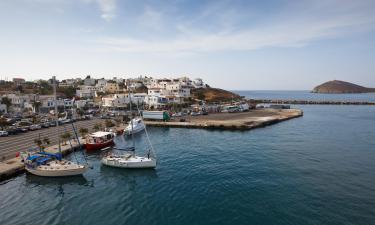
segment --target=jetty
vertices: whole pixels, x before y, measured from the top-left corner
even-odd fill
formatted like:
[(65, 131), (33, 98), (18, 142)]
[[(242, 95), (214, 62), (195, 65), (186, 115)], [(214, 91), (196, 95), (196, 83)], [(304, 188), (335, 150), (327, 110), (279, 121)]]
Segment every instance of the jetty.
[(300, 105), (371, 105), (375, 106), (375, 100), (374, 102), (364, 101), (344, 101), (324, 100), (281, 100), (261, 99), (251, 99), (247, 101), (252, 105), (257, 104), (262, 104), (260, 103), (266, 104), (281, 104)]
[(263, 127), (284, 121), (295, 118), (303, 116), (303, 111), (299, 109), (270, 109), (259, 109), (251, 110), (247, 112), (229, 113), (215, 113), (207, 115), (193, 116), (188, 116), (177, 118), (171, 121), (163, 122), (165, 121), (145, 121), (146, 126), (163, 127), (190, 128), (210, 129), (221, 130), (249, 130), (257, 128)]
[[(0, 181), (1, 181), (5, 180), (22, 173), (25, 171), (24, 164), (21, 160), (21, 156), (17, 157), (0, 162)], [(61, 145), (61, 152), (64, 156), (65, 155), (79, 149), (83, 144), (84, 139), (80, 138), (79, 142), (75, 139), (71, 139), (71, 146), (67, 140), (67, 144)], [(58, 145), (52, 145), (45, 148), (44, 151), (48, 153), (57, 153), (59, 152)]]

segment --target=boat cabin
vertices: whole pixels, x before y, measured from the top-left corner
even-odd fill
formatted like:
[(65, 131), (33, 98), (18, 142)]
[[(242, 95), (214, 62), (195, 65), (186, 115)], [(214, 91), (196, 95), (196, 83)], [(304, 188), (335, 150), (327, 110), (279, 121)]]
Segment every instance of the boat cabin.
[(98, 131), (100, 132), (96, 132), (89, 135), (88, 136), (86, 139), (87, 143), (90, 144), (98, 144), (107, 142), (113, 139), (114, 138), (114, 134), (112, 132), (108, 132)]

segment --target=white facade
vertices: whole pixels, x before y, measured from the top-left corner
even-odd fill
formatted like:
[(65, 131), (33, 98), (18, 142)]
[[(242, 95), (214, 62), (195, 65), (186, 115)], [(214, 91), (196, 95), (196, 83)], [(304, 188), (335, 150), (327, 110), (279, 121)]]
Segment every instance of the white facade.
[(95, 83), (95, 79), (90, 77), (91, 76), (87, 76), (84, 80), (84, 85), (89, 86), (94, 86), (96, 82)]
[(80, 97), (81, 98), (90, 98), (95, 97), (97, 91), (99, 90), (98, 87), (94, 86), (93, 86), (82, 85), (78, 87), (80, 88), (76, 90), (76, 96)]
[[(130, 102), (129, 94), (113, 94), (115, 95), (107, 96), (102, 98), (102, 106), (105, 107), (123, 107), (127, 106)], [(133, 104), (143, 104), (147, 95), (144, 93), (139, 93), (137, 94), (131, 94), (132, 105)]]
[(7, 106), (4, 104), (0, 104), (0, 113), (7, 113)]
[(103, 79), (99, 79), (96, 85), (96, 87), (97, 87), (99, 91), (104, 92), (105, 90), (105, 88), (107, 84), (107, 79), (106, 81), (103, 77)]

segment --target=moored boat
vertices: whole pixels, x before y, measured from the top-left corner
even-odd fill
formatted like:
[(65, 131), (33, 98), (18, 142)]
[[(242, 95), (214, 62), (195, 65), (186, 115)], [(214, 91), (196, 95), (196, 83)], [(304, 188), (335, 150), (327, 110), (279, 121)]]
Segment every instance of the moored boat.
[(138, 133), (144, 130), (145, 129), (145, 125), (142, 119), (138, 117), (131, 120), (126, 128), (125, 127), (124, 133), (125, 135), (129, 135)]
[(114, 140), (113, 142), (114, 137), (114, 133), (112, 132), (110, 132), (98, 131), (87, 136), (86, 139), (86, 143), (85, 145), (86, 151), (94, 151), (99, 150), (106, 147), (111, 146), (114, 144)]
[(28, 156), (25, 160), (25, 167), (26, 171), (30, 173), (38, 176), (51, 177), (55, 177), (72, 176), (81, 175), (88, 170), (88, 165), (82, 165), (69, 161), (62, 159), (60, 154), (52, 154), (43, 152), (39, 152)]
[[(124, 149), (118, 149), (129, 153), (122, 154), (110, 153), (103, 157), (101, 161), (103, 165), (114, 167), (130, 169), (142, 169), (155, 168), (157, 163), (156, 155), (154, 153), (152, 145), (148, 136), (147, 130), (141, 118), (135, 118), (137, 119), (132, 118), (130, 121), (129, 126), (132, 142), (132, 147)], [(136, 121), (141, 121), (138, 123), (143, 125), (141, 130), (145, 130), (145, 132), (149, 145), (148, 150), (146, 156), (140, 156), (135, 154), (135, 143), (134, 138), (135, 130), (134, 132), (135, 124), (133, 124), (138, 122)], [(130, 97), (130, 112), (132, 112), (132, 102)]]

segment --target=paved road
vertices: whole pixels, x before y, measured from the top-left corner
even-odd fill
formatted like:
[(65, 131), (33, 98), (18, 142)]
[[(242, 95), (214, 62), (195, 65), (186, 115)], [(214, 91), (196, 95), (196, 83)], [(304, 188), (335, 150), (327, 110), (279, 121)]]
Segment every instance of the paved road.
[[(72, 124), (65, 124), (58, 127), (43, 128), (39, 130), (31, 131), (24, 133), (20, 133), (16, 135), (11, 135), (7, 137), (0, 137), (0, 161), (5, 158), (6, 159), (11, 158), (15, 156), (16, 152), (24, 151), (30, 148), (35, 146), (34, 139), (39, 138), (39, 134), (42, 139), (47, 136), (52, 144), (57, 144), (58, 142), (59, 133), (58, 129), (60, 130), (60, 134), (64, 133), (66, 128), (73, 136), (72, 128)], [(84, 127), (89, 129), (89, 132), (91, 132), (94, 124), (101, 122), (104, 126), (104, 120), (98, 119), (91, 119), (93, 120), (79, 121), (74, 123), (77, 130), (77, 132), (80, 128)]]

